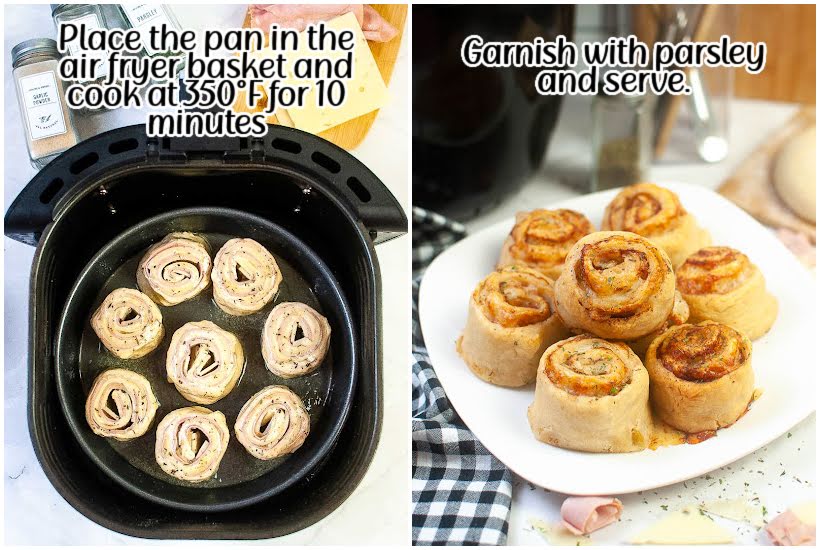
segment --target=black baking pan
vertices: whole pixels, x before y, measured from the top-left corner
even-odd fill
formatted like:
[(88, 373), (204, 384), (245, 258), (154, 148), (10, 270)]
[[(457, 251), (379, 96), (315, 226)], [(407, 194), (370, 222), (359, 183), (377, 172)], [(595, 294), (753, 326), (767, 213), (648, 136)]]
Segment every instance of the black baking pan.
[[(340, 287), (323, 261), (296, 237), (268, 220), (237, 210), (205, 207), (171, 211), (134, 225), (101, 249), (83, 269), (69, 296), (58, 327), (55, 358), (58, 390), (64, 414), (80, 445), (104, 473), (135, 494), (159, 504), (194, 511), (220, 511), (247, 506), (281, 492), (308, 474), (332, 448), (346, 419), (353, 396), (357, 366), (353, 319)], [(184, 399), (165, 379), (164, 361), (171, 335), (186, 322), (207, 319), (240, 338), (247, 362), (239, 382), (228, 395), (208, 407), (225, 413), (230, 431), (243, 404), (260, 389), (273, 384), (289, 386), (307, 405), (311, 419), (311, 431), (304, 445), (293, 454), (278, 460), (262, 461), (251, 457), (232, 436), (216, 476), (199, 484), (180, 481), (162, 471), (154, 459), (154, 430), (132, 441), (120, 442), (95, 435), (85, 421), (85, 399), (96, 376), (110, 368), (124, 368), (146, 376), (160, 404), (154, 424), (174, 409), (197, 405)], [(214, 251), (232, 237), (252, 238), (267, 248), (276, 259), (283, 276), (276, 298), (259, 312), (244, 316), (227, 315), (216, 305), (207, 289), (189, 301), (172, 307), (160, 306), (166, 335), (160, 347), (143, 358), (122, 360), (102, 349), (90, 323), (90, 317), (108, 293), (120, 287), (135, 288), (135, 274), (139, 260), (148, 247), (172, 232), (190, 231), (206, 238)], [(277, 303), (295, 300), (310, 305), (327, 317), (331, 327), (331, 348), (319, 370), (307, 376), (286, 380), (267, 371), (261, 352), (260, 336), (266, 316)]]
[[(407, 232), (407, 217), (382, 182), (353, 156), (322, 139), (297, 130), (271, 125), (265, 138), (205, 139), (148, 138), (142, 125), (116, 129), (85, 141), (59, 156), (28, 183), (5, 213), (5, 235), (37, 247), (32, 267), (30, 291), (28, 415), (33, 448), (50, 482), (73, 507), (100, 525), (128, 535), (148, 538), (207, 539), (262, 539), (292, 533), (313, 524), (339, 506), (358, 485), (373, 457), (381, 427), (382, 409), (380, 273), (374, 245)], [(59, 320), (74, 285), (87, 263), (108, 243), (132, 227), (148, 219), (178, 208), (233, 208), (270, 221), (294, 235), (320, 257), (338, 283), (349, 306), (356, 332), (357, 380), (349, 413), (336, 443), (315, 468), (292, 486), (258, 503), (231, 510), (199, 512), (168, 507), (137, 495), (116, 482), (85, 453), (67, 422), (58, 397), (54, 354)]]

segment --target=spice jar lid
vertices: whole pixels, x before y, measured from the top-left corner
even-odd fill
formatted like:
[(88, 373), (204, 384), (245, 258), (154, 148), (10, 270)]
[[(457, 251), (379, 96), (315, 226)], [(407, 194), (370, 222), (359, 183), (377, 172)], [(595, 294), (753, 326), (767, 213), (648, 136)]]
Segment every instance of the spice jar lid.
[(47, 38), (36, 38), (24, 41), (14, 46), (11, 52), (12, 66), (16, 68), (21, 60), (26, 57), (33, 54), (46, 54), (57, 58), (61, 57), (55, 40)]
[(57, 12), (61, 10), (66, 7), (71, 6), (71, 4), (50, 4), (52, 16)]

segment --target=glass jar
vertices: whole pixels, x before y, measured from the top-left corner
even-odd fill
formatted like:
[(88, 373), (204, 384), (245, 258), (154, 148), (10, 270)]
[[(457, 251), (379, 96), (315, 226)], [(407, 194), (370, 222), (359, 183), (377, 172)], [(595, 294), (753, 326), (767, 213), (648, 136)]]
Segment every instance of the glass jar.
[(612, 96), (600, 94), (593, 101), (593, 134), (592, 138), (593, 164), (590, 188), (592, 192), (626, 186), (640, 182), (647, 177), (651, 159), (652, 119), (649, 99), (641, 95), (620, 95)]
[(168, 56), (178, 54), (179, 52), (162, 51), (151, 48), (149, 33), (152, 28), (160, 28), (164, 23), (169, 29), (182, 30), (170, 7), (158, 4), (135, 4), (120, 4), (119, 7), (125, 19), (130, 26), (139, 31), (145, 53), (149, 56), (164, 55)]
[[(52, 17), (57, 28), (63, 23), (84, 24), (88, 30), (99, 29), (124, 28), (125, 24), (117, 11), (105, 10), (106, 6), (97, 4), (58, 4), (52, 6)], [(96, 79), (79, 79), (78, 83), (101, 83), (108, 72), (107, 59), (108, 51), (85, 50), (80, 48), (79, 43), (75, 40), (67, 44), (68, 52), (70, 56), (82, 56), (99, 59), (96, 69)]]
[(34, 167), (40, 169), (61, 153), (79, 143), (79, 137), (74, 125), (73, 117), (65, 102), (65, 84), (59, 79), (57, 67), (60, 56), (55, 40), (39, 38), (25, 41), (14, 46), (11, 53), (13, 73), (19, 108), (26, 129), (27, 145), (31, 162)]

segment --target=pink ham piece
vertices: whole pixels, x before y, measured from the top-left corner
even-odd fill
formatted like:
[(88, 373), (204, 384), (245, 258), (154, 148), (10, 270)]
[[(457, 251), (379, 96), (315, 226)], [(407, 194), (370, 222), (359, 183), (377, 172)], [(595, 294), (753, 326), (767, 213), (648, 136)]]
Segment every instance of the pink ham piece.
[(322, 21), (327, 21), (350, 12), (354, 14), (362, 29), (365, 38), (370, 41), (381, 42), (387, 42), (397, 35), (398, 31), (388, 22), (371, 6), (359, 4), (345, 5), (299, 4), (276, 4), (272, 5), (250, 5), (251, 26), (268, 32), (270, 26), (275, 24), (284, 28), (291, 28), (301, 32), (310, 25)]
[(765, 529), (773, 544), (779, 546), (816, 546), (816, 525), (804, 523), (792, 510), (786, 510), (768, 523)]
[(563, 524), (569, 531), (576, 535), (584, 535), (602, 528), (616, 521), (620, 516), (623, 508), (621, 503), (617, 498), (597, 497), (568, 497), (561, 506), (561, 516)]

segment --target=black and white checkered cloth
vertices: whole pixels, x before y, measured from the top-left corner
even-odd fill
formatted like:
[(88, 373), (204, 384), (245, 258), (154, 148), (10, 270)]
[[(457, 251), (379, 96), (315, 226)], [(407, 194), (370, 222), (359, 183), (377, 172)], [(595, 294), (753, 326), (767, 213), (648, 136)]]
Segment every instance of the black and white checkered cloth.
[(511, 472), (487, 451), (460, 419), (448, 400), (431, 364), (420, 328), (418, 312), (418, 291), (423, 270), (440, 252), (466, 235), (464, 226), (439, 215), (414, 207), (413, 214), (413, 371), (412, 404), (413, 426), (413, 545), (502, 545), (506, 542), (512, 491)]

